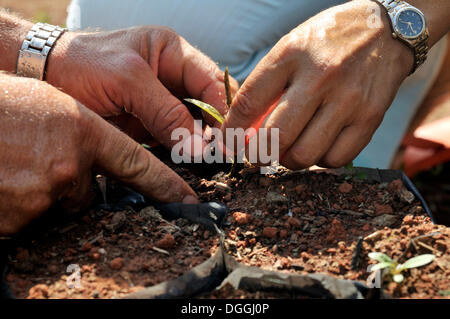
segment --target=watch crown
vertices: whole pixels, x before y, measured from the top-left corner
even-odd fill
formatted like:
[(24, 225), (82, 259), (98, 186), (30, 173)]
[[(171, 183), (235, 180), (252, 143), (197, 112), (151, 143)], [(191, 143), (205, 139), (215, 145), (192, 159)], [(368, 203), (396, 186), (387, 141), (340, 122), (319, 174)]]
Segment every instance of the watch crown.
[(394, 32), (393, 31), (392, 36), (394, 39), (397, 39), (398, 35)]

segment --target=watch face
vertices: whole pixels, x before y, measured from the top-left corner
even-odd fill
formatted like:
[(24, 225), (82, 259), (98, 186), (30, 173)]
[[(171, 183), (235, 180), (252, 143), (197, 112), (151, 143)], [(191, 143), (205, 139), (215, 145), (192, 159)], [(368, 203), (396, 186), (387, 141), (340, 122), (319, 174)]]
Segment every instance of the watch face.
[(418, 37), (423, 31), (425, 27), (424, 19), (418, 12), (412, 9), (407, 9), (400, 12), (397, 17), (397, 28), (401, 35), (409, 39)]

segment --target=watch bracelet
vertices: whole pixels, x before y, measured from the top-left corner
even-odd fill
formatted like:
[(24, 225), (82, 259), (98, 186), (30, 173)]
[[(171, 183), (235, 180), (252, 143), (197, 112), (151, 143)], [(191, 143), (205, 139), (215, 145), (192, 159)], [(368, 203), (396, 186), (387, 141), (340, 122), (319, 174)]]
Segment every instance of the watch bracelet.
[(48, 56), (55, 43), (66, 30), (63, 28), (44, 23), (36, 23), (28, 33), (19, 52), (16, 69), (16, 74), (20, 76), (35, 78), (43, 81), (45, 77), (45, 69)]
[[(416, 39), (410, 42), (408, 42), (399, 37), (404, 43), (414, 50), (414, 64), (412, 69), (410, 75), (414, 73), (417, 69), (419, 67), (426, 61), (429, 48), (427, 43), (429, 36), (428, 31), (429, 30), (425, 29), (424, 33)], [(395, 16), (398, 11), (406, 6), (412, 6), (405, 1), (397, 0), (374, 0), (380, 4), (386, 9), (392, 24)]]

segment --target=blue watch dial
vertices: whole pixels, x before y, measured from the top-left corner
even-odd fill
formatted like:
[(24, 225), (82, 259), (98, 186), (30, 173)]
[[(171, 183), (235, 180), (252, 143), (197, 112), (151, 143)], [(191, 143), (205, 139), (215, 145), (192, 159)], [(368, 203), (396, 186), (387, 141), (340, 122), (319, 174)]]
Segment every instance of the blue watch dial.
[(408, 38), (414, 38), (420, 35), (424, 27), (424, 23), (422, 18), (420, 14), (413, 10), (404, 10), (398, 15), (397, 24), (398, 31), (404, 36)]

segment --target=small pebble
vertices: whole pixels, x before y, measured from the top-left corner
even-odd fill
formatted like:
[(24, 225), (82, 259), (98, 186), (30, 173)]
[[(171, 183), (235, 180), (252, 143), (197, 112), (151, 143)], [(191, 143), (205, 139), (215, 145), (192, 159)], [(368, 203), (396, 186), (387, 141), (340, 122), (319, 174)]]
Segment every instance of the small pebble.
[(352, 185), (346, 182), (345, 182), (341, 184), (338, 189), (340, 191), (338, 192), (345, 193), (349, 193), (352, 189)]
[(263, 230), (262, 234), (264, 237), (271, 238), (275, 238), (277, 236), (278, 230), (276, 227), (265, 227)]
[(119, 270), (123, 267), (124, 263), (124, 259), (120, 257), (117, 257), (110, 262), (109, 267), (114, 270)]

